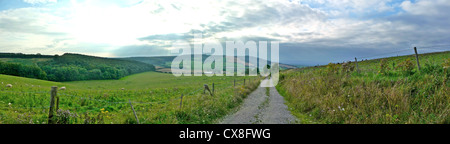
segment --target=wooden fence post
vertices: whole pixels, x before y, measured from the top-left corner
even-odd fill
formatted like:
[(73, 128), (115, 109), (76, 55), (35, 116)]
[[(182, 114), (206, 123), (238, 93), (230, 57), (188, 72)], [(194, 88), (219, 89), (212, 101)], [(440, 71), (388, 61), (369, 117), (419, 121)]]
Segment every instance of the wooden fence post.
[(358, 62), (356, 57), (355, 56), (356, 69), (359, 74)]
[(414, 48), (416, 59), (418, 70), (419, 72), (421, 68), (420, 66), (418, 54), (417, 49), (415, 46)]
[(213, 95), (215, 91), (215, 86), (213, 82), (212, 84), (212, 91)]
[(180, 106), (180, 110), (182, 107), (183, 95), (182, 93), (181, 95)]
[(48, 124), (54, 124), (53, 118), (54, 110), (55, 101), (55, 97), (57, 94), (57, 88), (56, 86), (52, 86), (51, 89), (51, 98), (49, 112), (48, 120)]
[(140, 124), (139, 120), (134, 109), (130, 100), (129, 99), (129, 103), (133, 111), (135, 118), (137, 122), (137, 124)]
[(59, 109), (59, 96), (56, 96), (56, 109), (54, 110), (58, 111)]

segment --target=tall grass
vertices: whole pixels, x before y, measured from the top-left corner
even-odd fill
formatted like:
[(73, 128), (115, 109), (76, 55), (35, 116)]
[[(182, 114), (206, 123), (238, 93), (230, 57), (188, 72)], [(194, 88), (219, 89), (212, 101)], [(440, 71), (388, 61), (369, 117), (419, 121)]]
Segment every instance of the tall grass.
[(416, 69), (415, 60), (410, 56), (373, 60), (360, 63), (361, 72), (359, 73), (355, 70), (349, 71), (341, 65), (337, 64), (330, 64), (325, 67), (300, 69), (283, 72), (281, 77), (283, 78), (277, 88), (283, 93), (293, 111), (307, 115), (320, 122), (325, 123), (332, 123), (343, 124), (348, 123), (357, 124), (361, 123), (398, 124), (439, 123), (450, 123), (450, 114), (449, 79), (450, 73), (448, 67), (450, 59), (450, 52), (443, 53), (420, 55), (422, 67), (421, 72)]

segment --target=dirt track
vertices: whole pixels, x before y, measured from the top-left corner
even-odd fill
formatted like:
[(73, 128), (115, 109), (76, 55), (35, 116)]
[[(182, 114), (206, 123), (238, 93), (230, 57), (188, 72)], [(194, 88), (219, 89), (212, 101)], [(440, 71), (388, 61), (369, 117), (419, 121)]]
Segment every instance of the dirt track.
[(284, 98), (282, 97), (274, 87), (269, 88), (271, 94), (267, 95), (266, 92), (266, 88), (260, 86), (254, 91), (246, 98), (241, 106), (238, 111), (225, 117), (220, 123), (223, 124), (285, 124), (296, 123), (296, 119), (290, 112), (285, 104)]

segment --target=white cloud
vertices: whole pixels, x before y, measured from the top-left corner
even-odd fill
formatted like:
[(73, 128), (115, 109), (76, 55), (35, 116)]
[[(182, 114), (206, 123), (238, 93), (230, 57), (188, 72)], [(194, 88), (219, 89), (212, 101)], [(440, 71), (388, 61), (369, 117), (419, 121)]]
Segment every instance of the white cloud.
[(414, 3), (413, 3), (410, 1), (405, 1), (400, 4), (401, 8), (407, 12), (414, 15), (424, 15), (428, 16), (437, 15), (447, 15), (446, 11), (445, 11), (449, 6), (450, 8), (450, 2), (447, 0), (432, 0), (434, 1), (428, 0), (418, 0)]
[(24, 2), (32, 4), (38, 4), (51, 3), (55, 3), (58, 1), (56, 0), (23, 0)]

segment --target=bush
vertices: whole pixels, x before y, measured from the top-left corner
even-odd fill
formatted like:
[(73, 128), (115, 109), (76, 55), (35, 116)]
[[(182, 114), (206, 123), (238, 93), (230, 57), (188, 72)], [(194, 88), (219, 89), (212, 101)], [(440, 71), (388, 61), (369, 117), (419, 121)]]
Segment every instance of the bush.
[(336, 64), (332, 63), (329, 63), (327, 66), (327, 71), (330, 75), (330, 73), (335, 73), (336, 75), (339, 71), (340, 66)]
[(348, 63), (343, 63), (342, 66), (342, 72), (345, 73), (349, 73), (353, 71), (354, 71), (354, 64), (353, 66), (351, 62), (346, 62)]
[(76, 118), (77, 120), (78, 116), (76, 113), (73, 113), (68, 110), (63, 110), (59, 109), (56, 114), (54, 118), (55, 118), (57, 124), (71, 124), (76, 123)]
[(401, 71), (405, 74), (409, 74), (408, 75), (412, 74), (412, 70), (414, 69), (414, 65), (411, 60), (412, 59), (407, 58), (409, 59), (406, 59), (406, 60), (402, 62), (397, 65), (396, 69)]

